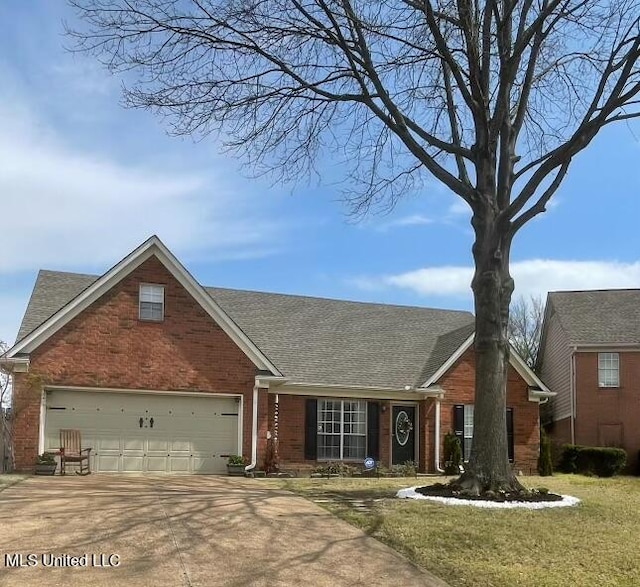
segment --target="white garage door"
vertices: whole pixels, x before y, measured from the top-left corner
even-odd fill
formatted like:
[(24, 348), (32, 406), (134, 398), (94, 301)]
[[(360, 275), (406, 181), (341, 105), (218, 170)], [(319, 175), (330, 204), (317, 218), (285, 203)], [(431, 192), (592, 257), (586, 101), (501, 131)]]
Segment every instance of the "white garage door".
[(54, 390), (47, 393), (45, 428), (45, 450), (58, 450), (60, 445), (60, 429), (77, 429), (81, 430), (83, 447), (92, 447), (92, 471), (101, 472), (205, 473), (225, 473), (228, 454), (239, 454), (238, 420), (240, 403), (236, 397), (205, 396), (201, 397), (166, 395)]

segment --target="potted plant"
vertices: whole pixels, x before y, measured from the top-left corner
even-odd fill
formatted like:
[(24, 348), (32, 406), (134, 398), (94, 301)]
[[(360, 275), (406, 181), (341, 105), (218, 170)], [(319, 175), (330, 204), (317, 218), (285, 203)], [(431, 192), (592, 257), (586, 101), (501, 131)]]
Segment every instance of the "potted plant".
[(242, 455), (230, 455), (228, 458), (227, 466), (228, 476), (244, 476), (245, 472), (245, 460)]
[(53, 454), (48, 452), (44, 452), (36, 458), (35, 473), (37, 475), (54, 475), (57, 467), (57, 463)]

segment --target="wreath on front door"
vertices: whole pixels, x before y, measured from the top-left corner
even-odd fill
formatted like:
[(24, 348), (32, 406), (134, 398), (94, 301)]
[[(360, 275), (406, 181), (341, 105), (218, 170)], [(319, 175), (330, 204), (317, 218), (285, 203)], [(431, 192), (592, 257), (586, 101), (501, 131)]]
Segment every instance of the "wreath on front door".
[(413, 424), (409, 418), (407, 413), (403, 410), (398, 413), (395, 423), (396, 440), (400, 446), (404, 446), (408, 441), (410, 434), (413, 429)]

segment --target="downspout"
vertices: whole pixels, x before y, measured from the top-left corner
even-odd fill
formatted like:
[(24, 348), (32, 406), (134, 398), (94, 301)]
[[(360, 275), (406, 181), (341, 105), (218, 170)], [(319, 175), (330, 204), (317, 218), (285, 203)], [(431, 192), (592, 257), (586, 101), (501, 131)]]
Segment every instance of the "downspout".
[(576, 409), (575, 376), (575, 355), (576, 347), (574, 347), (571, 353), (570, 362), (570, 390), (571, 412), (570, 424), (571, 426), (571, 444), (575, 444), (575, 423)]
[(259, 390), (258, 383), (256, 379), (253, 389), (252, 412), (252, 440), (251, 459), (251, 463), (244, 468), (246, 473), (255, 469), (257, 464), (257, 455), (258, 433), (258, 394)]
[(440, 466), (440, 429), (441, 409), (440, 398), (435, 398), (435, 428), (434, 432), (435, 436), (434, 443), (435, 463), (435, 468), (436, 472), (440, 473), (444, 473), (444, 470)]

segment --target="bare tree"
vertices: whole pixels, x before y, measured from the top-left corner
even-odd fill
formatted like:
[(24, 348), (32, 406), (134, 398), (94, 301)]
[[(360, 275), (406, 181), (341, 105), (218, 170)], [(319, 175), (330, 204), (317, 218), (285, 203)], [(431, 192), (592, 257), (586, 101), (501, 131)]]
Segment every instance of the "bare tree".
[[(5, 472), (12, 468), (12, 449), (10, 421), (11, 391), (11, 381), (10, 374), (0, 369), (0, 472)], [(0, 340), (0, 357), (7, 351), (9, 347), (4, 341)]]
[(509, 325), (509, 338), (512, 345), (531, 368), (535, 366), (538, 355), (544, 312), (544, 303), (541, 297), (532, 296), (528, 298), (519, 297), (513, 301), (510, 308)]
[(94, 53), (112, 70), (126, 72), (125, 103), (167, 115), (173, 133), (202, 135), (223, 130), (227, 146), (244, 156), (246, 162), (258, 171), (271, 170), (290, 180), (313, 170), (318, 154), (335, 149), (351, 170), (347, 178), (348, 198), (354, 212), (363, 212), (373, 205), (393, 206), (397, 198), (431, 175), (470, 205), (475, 239), (472, 252), (476, 270), (472, 282), (476, 319), (476, 386), (474, 440), (470, 463), (457, 485), (468, 491), (522, 489), (508, 464), (505, 415), (509, 307), (514, 284), (508, 268), (513, 237), (530, 220), (542, 212), (568, 172), (571, 162), (606, 125), (638, 117), (640, 35), (639, 30), (640, 0), (371, 0), (363, 3), (350, 0), (70, 0), (83, 22), (71, 33), (77, 41), (76, 49)]

